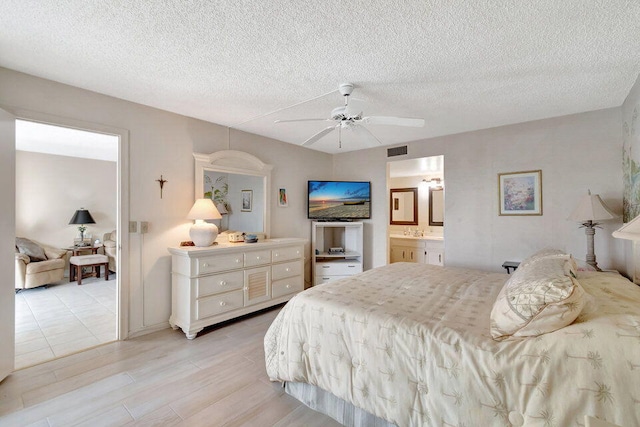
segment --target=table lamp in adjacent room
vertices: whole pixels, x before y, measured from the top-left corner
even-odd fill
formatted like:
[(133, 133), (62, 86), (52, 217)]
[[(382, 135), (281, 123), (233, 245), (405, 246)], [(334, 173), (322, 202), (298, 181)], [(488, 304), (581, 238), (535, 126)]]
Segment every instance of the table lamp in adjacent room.
[(585, 233), (587, 237), (587, 247), (586, 262), (600, 272), (602, 270), (597, 266), (596, 257), (594, 251), (594, 242), (595, 228), (599, 225), (598, 221), (614, 219), (618, 216), (610, 210), (602, 200), (599, 195), (593, 195), (588, 190), (588, 194), (583, 196), (580, 200), (578, 205), (568, 219), (580, 222), (585, 229)]
[(193, 206), (189, 212), (187, 218), (195, 220), (195, 223), (190, 227), (189, 235), (195, 246), (204, 247), (211, 246), (217, 237), (218, 233), (218, 227), (214, 224), (205, 222), (205, 220), (221, 219), (223, 218), (211, 199), (197, 199)]
[(88, 210), (81, 208), (75, 212), (72, 218), (68, 224), (79, 225), (78, 229), (80, 232), (80, 242), (75, 246), (90, 246), (90, 244), (84, 242), (84, 233), (86, 229), (86, 224), (95, 224), (95, 222)]

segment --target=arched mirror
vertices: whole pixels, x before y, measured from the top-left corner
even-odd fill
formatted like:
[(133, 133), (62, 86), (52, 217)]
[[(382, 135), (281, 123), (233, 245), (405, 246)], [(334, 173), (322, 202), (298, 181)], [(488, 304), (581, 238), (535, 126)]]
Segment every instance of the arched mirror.
[(444, 192), (442, 187), (438, 187), (434, 188), (430, 187), (429, 190), (429, 226), (444, 226)]
[(418, 189), (414, 187), (415, 188), (399, 188), (390, 190), (390, 225), (418, 225)]
[(268, 237), (270, 220), (270, 183), (272, 166), (264, 163), (254, 156), (244, 152), (233, 150), (225, 150), (208, 154), (194, 153), (195, 165), (195, 199), (203, 198), (211, 198), (224, 218), (220, 222), (221, 231), (230, 230), (263, 233)]

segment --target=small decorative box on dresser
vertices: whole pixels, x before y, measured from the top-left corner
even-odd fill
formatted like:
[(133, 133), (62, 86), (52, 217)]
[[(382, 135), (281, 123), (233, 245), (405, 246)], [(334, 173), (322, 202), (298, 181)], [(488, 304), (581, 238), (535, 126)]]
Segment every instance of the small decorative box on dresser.
[(294, 295), (304, 289), (304, 246), (307, 240), (294, 238), (270, 239), (256, 243), (223, 243), (209, 247), (173, 247), (168, 249), (172, 256), (172, 312), (169, 322), (174, 329), (181, 328), (188, 339), (192, 339), (205, 327), (288, 301)]

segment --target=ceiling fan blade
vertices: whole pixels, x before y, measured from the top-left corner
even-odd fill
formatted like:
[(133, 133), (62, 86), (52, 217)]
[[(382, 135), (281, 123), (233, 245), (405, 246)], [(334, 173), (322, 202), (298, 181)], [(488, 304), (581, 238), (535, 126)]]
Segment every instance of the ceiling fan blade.
[(308, 146), (316, 142), (323, 137), (332, 131), (337, 127), (335, 126), (330, 126), (319, 132), (314, 135), (301, 144), (303, 146)]
[(391, 125), (413, 127), (423, 127), (425, 123), (425, 119), (415, 118), (392, 117), (388, 116), (372, 116), (370, 117), (363, 117), (362, 121), (368, 124), (383, 125)]
[(380, 145), (382, 145), (382, 142), (372, 133), (365, 127), (360, 125), (353, 125), (351, 128), (358, 134), (362, 136), (371, 140), (371, 139), (378, 143)]
[(279, 120), (275, 120), (274, 123), (278, 123), (297, 122), (301, 122), (320, 121), (331, 121), (331, 119), (330, 119), (311, 118), (307, 119), (299, 119)]

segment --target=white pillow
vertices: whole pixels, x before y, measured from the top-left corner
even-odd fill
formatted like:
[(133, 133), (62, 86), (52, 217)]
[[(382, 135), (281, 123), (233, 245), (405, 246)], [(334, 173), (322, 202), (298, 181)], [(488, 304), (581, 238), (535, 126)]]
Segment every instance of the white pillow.
[(569, 255), (563, 257), (555, 256), (539, 258), (518, 267), (509, 280), (504, 285), (495, 302), (491, 313), (490, 326), (492, 337), (497, 340), (504, 340), (514, 338), (536, 336), (557, 330), (572, 323), (583, 309), (585, 302), (585, 292), (579, 284), (573, 273), (574, 263)]

